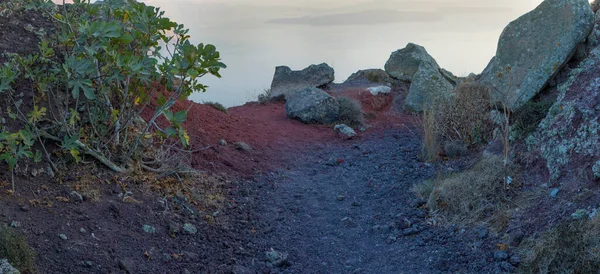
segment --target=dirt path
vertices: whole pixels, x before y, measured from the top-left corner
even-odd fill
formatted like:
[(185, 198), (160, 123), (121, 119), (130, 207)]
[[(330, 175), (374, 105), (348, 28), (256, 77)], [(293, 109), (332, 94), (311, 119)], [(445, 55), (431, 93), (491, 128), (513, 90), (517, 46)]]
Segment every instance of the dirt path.
[(291, 273), (496, 273), (501, 271), (492, 258), (493, 242), (485, 229), (470, 231), (454, 228), (435, 227), (427, 224), (427, 211), (420, 207), (423, 203), (410, 190), (411, 186), (434, 174), (434, 168), (418, 161), (419, 142), (416, 136), (404, 129), (395, 129), (343, 144), (322, 145), (310, 151), (290, 156), (292, 163), (287, 169), (256, 179), (270, 186), (265, 188), (257, 214), (264, 224), (257, 232), (258, 239), (276, 251), (287, 254), (287, 261), (272, 259), (271, 263), (279, 266), (268, 267), (272, 272)]

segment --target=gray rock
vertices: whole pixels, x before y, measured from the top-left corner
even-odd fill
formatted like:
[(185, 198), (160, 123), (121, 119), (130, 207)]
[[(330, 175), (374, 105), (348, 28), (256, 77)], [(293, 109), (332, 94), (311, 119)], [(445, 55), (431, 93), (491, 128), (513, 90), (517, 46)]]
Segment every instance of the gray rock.
[(227, 145), (227, 141), (223, 139), (221, 139), (220, 138), (219, 143), (221, 146), (226, 146)]
[(9, 263), (7, 259), (0, 259), (0, 273), (3, 274), (20, 274), (20, 271), (15, 268), (11, 265)]
[(521, 262), (521, 258), (517, 255), (512, 255), (509, 260), (509, 264), (510, 263), (514, 266), (519, 266)]
[(71, 200), (80, 202), (84, 200), (82, 195), (76, 191), (71, 191), (73, 192), (70, 192), (69, 196), (71, 199)]
[(350, 127), (344, 124), (339, 124), (334, 127), (334, 132), (338, 133), (346, 137), (347, 138), (351, 138), (355, 136), (356, 136), (356, 132)]
[(156, 228), (152, 226), (148, 225), (143, 225), (142, 228), (144, 232), (149, 233), (156, 233)]
[(554, 188), (550, 193), (550, 197), (552, 198), (556, 198), (560, 190), (558, 188)]
[(308, 88), (314, 88), (323, 86), (333, 82), (334, 78), (334, 69), (325, 63), (317, 65), (312, 65), (300, 71), (292, 71), (288, 66), (277, 66), (271, 86), (271, 92), (270, 94), (271, 98), (275, 98), (284, 96), (287, 99), (288, 94)]
[(431, 106), (437, 102), (447, 100), (454, 98), (454, 94), (453, 92), (454, 86), (442, 76), (437, 67), (423, 63), (418, 69), (413, 78), (404, 104), (405, 108), (411, 111), (418, 112), (422, 111)]
[[(496, 54), (482, 75), (481, 82), (495, 87), (500, 92), (493, 92), (494, 100), (500, 101), (506, 99), (513, 110), (517, 110), (535, 96), (562, 67), (574, 53), (578, 44), (584, 42), (592, 28), (594, 18), (588, 0), (545, 0), (537, 8), (513, 21), (505, 28), (499, 40)], [(510, 66), (510, 70), (505, 69)]]
[(600, 13), (595, 13), (594, 20), (594, 24), (591, 32), (587, 38), (586, 42), (586, 46), (588, 49), (592, 49), (600, 45)]
[(387, 86), (374, 86), (376, 87), (371, 87), (367, 88), (367, 92), (368, 90), (372, 95), (376, 96), (380, 94), (389, 94), (391, 91), (391, 87)]
[(508, 233), (510, 245), (514, 247), (518, 247), (523, 240), (525, 235), (523, 231), (520, 229), (514, 229)]
[(593, 166), (592, 169), (595, 179), (600, 179), (600, 160), (598, 161), (596, 161)]
[(422, 64), (435, 68), (439, 68), (438, 64), (430, 54), (421, 46), (410, 42), (405, 48), (396, 51), (391, 54), (385, 65), (385, 70), (391, 77), (405, 81), (413, 81), (413, 77), (418, 71)]
[(288, 260), (288, 256), (286, 253), (278, 252), (272, 248), (268, 251), (264, 253), (266, 257), (268, 262), (272, 265), (278, 267), (283, 267), (288, 265), (289, 264)]
[(511, 273), (515, 271), (516, 268), (511, 264), (508, 262), (504, 261), (500, 263), (500, 266), (503, 271)]
[(21, 223), (18, 221), (12, 221), (10, 225), (10, 227), (17, 228), (21, 226)]
[(506, 261), (508, 258), (509, 257), (506, 251), (500, 250), (498, 250), (493, 253), (494, 260), (499, 261)]
[(378, 69), (367, 69), (365, 70), (360, 70), (350, 75), (348, 79), (343, 82), (346, 83), (361, 82), (382, 83), (388, 83), (392, 81), (390, 77), (384, 70)]
[(235, 148), (241, 151), (251, 151), (254, 149), (251, 146), (244, 142), (235, 142), (233, 144)]
[(402, 230), (402, 234), (405, 236), (408, 236), (417, 234), (421, 231), (420, 230), (416, 225), (413, 225), (413, 227), (407, 228)]
[[(529, 150), (539, 154), (546, 162), (546, 166), (550, 174), (550, 182), (557, 182), (560, 177), (567, 176), (561, 181), (570, 180), (579, 181), (594, 180), (593, 168), (600, 154), (600, 122), (598, 118), (600, 114), (600, 72), (597, 68), (600, 61), (600, 46), (592, 50), (589, 56), (580, 63), (578, 67), (570, 71), (568, 78), (557, 86), (559, 94), (556, 102), (549, 110), (547, 115), (540, 123), (534, 133), (527, 137), (526, 142)], [(588, 170), (591, 165), (592, 170)]]
[(296, 119), (306, 123), (327, 124), (331, 124), (339, 119), (339, 104), (336, 99), (320, 89), (314, 88), (305, 88), (307, 89), (300, 90), (286, 96), (286, 113), (289, 118)]
[(63, 240), (68, 240), (68, 237), (64, 234), (60, 234), (59, 237)]
[(195, 225), (189, 223), (185, 223), (183, 226), (183, 230), (188, 234), (193, 235), (197, 233), (197, 229)]
[(587, 218), (590, 213), (588, 210), (584, 209), (578, 209), (573, 213), (571, 214), (571, 218), (575, 220), (577, 220)]

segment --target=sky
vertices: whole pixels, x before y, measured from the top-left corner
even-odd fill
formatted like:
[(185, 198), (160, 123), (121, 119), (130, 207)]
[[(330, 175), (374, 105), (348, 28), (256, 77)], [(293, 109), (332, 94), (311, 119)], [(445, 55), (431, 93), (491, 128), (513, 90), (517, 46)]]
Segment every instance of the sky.
[(191, 99), (197, 101), (218, 101), (227, 106), (235, 106), (256, 98), (258, 94), (269, 88), (276, 65), (286, 65), (297, 71), (311, 64), (326, 62), (335, 69), (336, 82), (342, 82), (352, 73), (361, 69), (382, 68), (392, 52), (402, 48), (411, 42), (423, 45), (441, 66), (460, 76), (481, 72), (495, 53), (498, 39), (506, 24), (538, 6), (541, 0), (301, 0), (144, 0), (146, 4), (160, 7), (168, 17), (189, 27), (192, 43), (213, 43), (221, 53), (222, 60), (229, 67), (222, 71), (223, 79), (207, 77), (201, 80), (210, 87), (207, 93), (192, 95)]

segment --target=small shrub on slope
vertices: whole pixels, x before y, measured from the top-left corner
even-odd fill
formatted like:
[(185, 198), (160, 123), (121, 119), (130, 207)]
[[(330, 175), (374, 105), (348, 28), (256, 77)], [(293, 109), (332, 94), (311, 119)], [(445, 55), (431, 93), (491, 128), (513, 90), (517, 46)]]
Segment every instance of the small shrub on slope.
[(11, 265), (23, 273), (38, 273), (37, 269), (35, 265), (35, 253), (31, 247), (27, 243), (25, 238), (10, 228), (4, 226), (0, 226), (0, 258), (6, 258)]
[(361, 104), (356, 100), (350, 98), (344, 97), (338, 97), (337, 100), (339, 104), (339, 118), (341, 122), (351, 127), (355, 127), (360, 126), (364, 124), (364, 114), (362, 110)]
[(212, 102), (211, 101), (207, 102), (203, 102), (204, 105), (207, 105), (226, 114), (228, 113), (226, 108), (220, 103), (216, 102)]
[(523, 263), (519, 270), (524, 273), (598, 273), (600, 266), (600, 217), (595, 217), (590, 220), (581, 220), (560, 224), (552, 229), (537, 236), (525, 240), (521, 245), (519, 250), (522, 256)]
[[(501, 211), (502, 208), (506, 206), (507, 191), (504, 184), (505, 172), (503, 165), (503, 160), (497, 156), (489, 156), (482, 159), (471, 168), (462, 172), (433, 179), (420, 185), (415, 186), (413, 190), (422, 197), (428, 200), (427, 205), (433, 214), (439, 214), (454, 222), (463, 223), (472, 223), (478, 221), (485, 221)], [(518, 169), (512, 166), (508, 171), (509, 176), (514, 178), (512, 185), (517, 185)]]

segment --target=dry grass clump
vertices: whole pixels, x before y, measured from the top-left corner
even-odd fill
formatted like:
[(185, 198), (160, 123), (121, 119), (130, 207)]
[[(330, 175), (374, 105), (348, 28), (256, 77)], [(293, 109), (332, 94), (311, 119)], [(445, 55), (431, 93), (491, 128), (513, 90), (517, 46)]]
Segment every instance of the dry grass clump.
[(364, 114), (362, 110), (361, 104), (356, 100), (351, 98), (345, 97), (338, 97), (337, 100), (339, 104), (339, 118), (340, 122), (345, 124), (351, 127), (356, 127), (364, 125)]
[(507, 202), (508, 190), (504, 180), (507, 175), (512, 177), (511, 187), (517, 185), (518, 168), (512, 167), (505, 171), (502, 158), (497, 156), (490, 156), (483, 158), (471, 168), (460, 173), (452, 174), (445, 176), (441, 176), (416, 186), (412, 189), (419, 195), (428, 200), (427, 205), (433, 214), (447, 219), (453, 222), (467, 224), (479, 221), (490, 221), (494, 219), (497, 214), (507, 207)]
[(216, 102), (209, 101), (207, 102), (203, 102), (204, 105), (207, 105), (226, 114), (228, 113), (226, 108), (220, 103)]
[(459, 140), (466, 144), (485, 143), (492, 135), (493, 129), (492, 124), (489, 118), (489, 114), (492, 109), (490, 102), (490, 91), (488, 87), (484, 85), (476, 83), (469, 83), (463, 82), (455, 88), (456, 97), (455, 100), (447, 100), (439, 103), (436, 112), (436, 122), (438, 131), (445, 139), (454, 141)]
[(434, 162), (438, 160), (439, 156), (440, 147), (440, 143), (436, 126), (435, 112), (430, 110), (426, 110), (423, 114), (421, 122), (422, 128), (422, 140), (421, 159), (427, 162)]
[(492, 137), (493, 125), (489, 118), (489, 114), (492, 109), (490, 102), (489, 88), (483, 85), (475, 83), (461, 83), (455, 88), (456, 98), (439, 98), (436, 102), (432, 102), (429, 107), (425, 109), (422, 120), (423, 148), (422, 158), (427, 161), (433, 161), (437, 160), (442, 143), (451, 145), (448, 149), (455, 149), (449, 153), (458, 156), (465, 154), (464, 147), (474, 144), (487, 142)]
[(25, 238), (10, 228), (4, 226), (0, 226), (0, 258), (6, 258), (11, 265), (23, 273), (38, 273), (35, 263), (35, 259), (36, 255), (32, 248), (28, 245)]
[(598, 273), (600, 266), (600, 217), (595, 217), (590, 220), (582, 220), (560, 224), (552, 229), (541, 234), (527, 239), (521, 244), (520, 251), (523, 260), (520, 270), (523, 273)]

